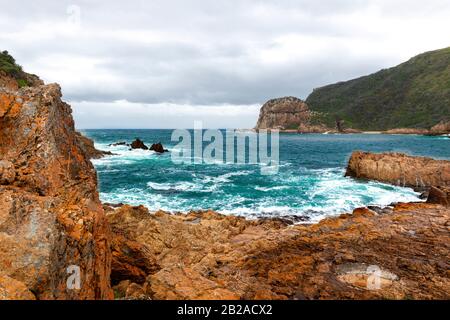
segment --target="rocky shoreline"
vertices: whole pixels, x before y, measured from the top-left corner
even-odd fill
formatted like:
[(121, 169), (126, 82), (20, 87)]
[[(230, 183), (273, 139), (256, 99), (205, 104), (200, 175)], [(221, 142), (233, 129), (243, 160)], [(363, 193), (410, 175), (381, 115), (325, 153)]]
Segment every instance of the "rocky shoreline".
[[(96, 172), (89, 159), (95, 152), (89, 150), (93, 145), (75, 131), (70, 106), (62, 101), (60, 87), (55, 84), (44, 85), (40, 80), (31, 86), (18, 89), (13, 80), (1, 74), (0, 101), (0, 299), (317, 299), (448, 299), (450, 290), (449, 262), (450, 250), (449, 231), (450, 209), (442, 199), (448, 199), (448, 189), (438, 188), (439, 192), (430, 194), (429, 203), (396, 204), (388, 208), (363, 208), (310, 225), (290, 225), (284, 221), (272, 219), (252, 220), (210, 212), (196, 212), (174, 215), (163, 212), (150, 213), (145, 207), (101, 205), (98, 195)], [(73, 268), (79, 268), (81, 280), (79, 289), (68, 287), (67, 281)], [(368, 286), (373, 277), (373, 270), (377, 270), (376, 288)], [(430, 176), (430, 185), (442, 181)], [(357, 172), (366, 172), (359, 161)], [(440, 170), (447, 173), (448, 160)], [(446, 175), (442, 184), (448, 187)]]
[[(289, 227), (278, 221), (251, 220), (209, 212), (172, 215), (162, 212), (150, 214), (146, 208), (125, 206), (115, 209), (106, 208), (107, 216), (113, 231), (113, 243), (118, 244), (113, 249), (113, 283), (116, 298), (135, 299), (448, 299), (450, 286), (448, 254), (450, 253), (448, 227), (450, 209), (440, 205), (423, 203), (398, 204), (383, 213), (364, 208), (355, 209), (352, 213), (326, 219), (314, 225), (297, 225)], [(378, 270), (380, 275), (379, 285), (377, 289), (368, 288), (372, 269)]]
[(393, 134), (406, 134), (436, 136), (446, 136), (450, 137), (450, 121), (441, 121), (437, 124), (429, 129), (417, 128), (395, 128), (383, 131), (364, 131), (346, 126), (345, 120), (339, 119), (335, 119), (335, 127), (330, 127), (324, 124), (324, 114), (312, 111), (304, 100), (294, 97), (281, 97), (283, 98), (272, 99), (266, 102), (261, 108), (258, 120), (254, 130), (278, 130), (284, 133), (293, 133), (306, 134), (315, 133), (338, 134), (358, 134), (362, 133)]

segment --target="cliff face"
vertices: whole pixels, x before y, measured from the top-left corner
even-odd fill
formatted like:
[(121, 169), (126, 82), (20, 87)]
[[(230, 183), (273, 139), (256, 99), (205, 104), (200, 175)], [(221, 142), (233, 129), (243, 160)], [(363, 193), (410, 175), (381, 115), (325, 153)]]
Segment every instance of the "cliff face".
[(346, 176), (369, 179), (402, 186), (411, 187), (420, 190), (429, 188), (432, 186), (450, 186), (450, 161), (440, 160), (436, 160), (424, 157), (414, 157), (399, 153), (388, 153), (376, 154), (357, 151), (352, 154), (347, 167)]
[(310, 113), (307, 104), (300, 99), (293, 97), (283, 97), (285, 98), (271, 99), (262, 106), (256, 128), (259, 129), (296, 129), (301, 125), (309, 124), (310, 118)]
[[(82, 148), (75, 132), (70, 106), (62, 101), (60, 87), (56, 84), (45, 85), (39, 80), (28, 82), (34, 85), (18, 89), (13, 80), (3, 73), (0, 78), (0, 160), (0, 288), (3, 288), (3, 297), (9, 298), (14, 297), (15, 288), (19, 287), (24, 291), (23, 298), (35, 297), (41, 299), (90, 299), (99, 298), (106, 299), (112, 297), (109, 281), (111, 255), (109, 249), (109, 228), (97, 192), (96, 172)], [(81, 288), (77, 290), (68, 288), (66, 281), (72, 274), (66, 269), (72, 266), (80, 267)]]

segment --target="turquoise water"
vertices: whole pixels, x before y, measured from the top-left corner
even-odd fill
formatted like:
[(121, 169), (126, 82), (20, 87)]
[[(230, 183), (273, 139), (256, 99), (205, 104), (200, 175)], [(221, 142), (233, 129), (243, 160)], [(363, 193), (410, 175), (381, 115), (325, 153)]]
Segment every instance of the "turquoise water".
[(101, 201), (114, 203), (143, 204), (153, 210), (161, 209), (173, 212), (186, 212), (190, 210), (211, 209), (227, 214), (237, 214), (249, 217), (272, 216), (297, 216), (308, 217), (310, 221), (316, 221), (327, 216), (349, 211), (356, 207), (368, 205), (386, 205), (398, 201), (418, 201), (418, 195), (413, 190), (374, 182), (359, 181), (344, 177), (345, 167), (352, 150), (361, 150), (374, 152), (393, 151), (444, 159), (450, 159), (450, 139), (442, 137), (428, 137), (408, 135), (333, 135), (313, 134), (309, 135), (287, 134), (280, 134), (280, 165), (278, 175), (262, 175), (259, 164), (187, 164), (177, 165), (172, 162), (170, 153), (159, 155), (151, 151), (131, 150), (125, 146), (109, 147), (108, 144), (120, 141), (130, 142), (137, 136), (148, 145), (160, 141), (170, 150), (178, 143), (171, 141), (171, 130), (87, 130), (83, 132), (95, 141), (97, 148), (112, 151), (116, 155), (93, 161), (98, 172)]

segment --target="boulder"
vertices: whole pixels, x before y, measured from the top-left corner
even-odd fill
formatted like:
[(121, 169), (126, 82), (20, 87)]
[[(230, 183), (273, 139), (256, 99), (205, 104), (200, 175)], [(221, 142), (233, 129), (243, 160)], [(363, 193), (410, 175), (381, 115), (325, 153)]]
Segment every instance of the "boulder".
[(132, 149), (139, 149), (148, 150), (148, 148), (144, 143), (143, 141), (138, 138), (137, 138), (130, 144), (132, 145), (130, 145)]

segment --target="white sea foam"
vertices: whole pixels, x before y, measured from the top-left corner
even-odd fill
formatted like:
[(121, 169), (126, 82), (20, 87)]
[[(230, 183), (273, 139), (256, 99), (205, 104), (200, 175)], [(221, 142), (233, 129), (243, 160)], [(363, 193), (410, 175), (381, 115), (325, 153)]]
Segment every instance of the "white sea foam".
[(196, 184), (188, 182), (167, 183), (148, 182), (147, 185), (154, 190), (163, 191), (170, 191), (168, 190), (176, 191), (187, 191), (191, 190), (192, 191), (197, 190), (199, 186)]
[[(124, 203), (135, 205), (145, 205), (152, 211), (161, 209), (171, 212), (198, 210), (213, 208), (221, 213), (239, 215), (251, 218), (265, 216), (269, 217), (300, 216), (306, 215), (310, 218), (309, 222), (316, 222), (326, 217), (352, 211), (356, 207), (371, 205), (385, 206), (393, 202), (399, 202), (418, 201), (417, 194), (413, 190), (374, 182), (362, 182), (349, 178), (344, 178), (344, 168), (309, 169), (301, 167), (295, 170), (291, 169), (283, 171), (276, 175), (267, 177), (269, 184), (262, 183), (255, 185), (242, 186), (244, 193), (251, 192), (245, 196), (238, 194), (228, 194), (224, 191), (235, 181), (234, 177), (258, 175), (259, 168), (245, 167), (235, 164), (227, 164), (235, 171), (214, 175), (209, 172), (205, 175), (202, 171), (191, 173), (193, 181), (155, 182), (149, 174), (148, 188), (120, 188), (99, 194), (103, 202)], [(126, 146), (109, 146), (105, 144), (95, 146), (100, 150), (111, 151), (114, 155), (92, 161), (102, 174), (118, 172), (128, 169), (122, 167), (142, 161), (166, 161), (171, 158), (156, 156), (153, 152), (137, 149), (131, 150)], [(185, 192), (199, 192), (198, 197), (182, 197)], [(181, 173), (182, 167), (174, 167), (172, 174)], [(251, 190), (261, 191), (256, 198), (252, 197)], [(280, 165), (292, 167), (291, 163), (284, 163)], [(272, 196), (271, 191), (277, 191), (277, 197)], [(144, 173), (138, 172), (141, 178)]]
[(282, 186), (266, 187), (261, 187), (257, 186), (256, 185), (255, 190), (266, 192), (277, 190), (285, 190), (291, 188), (291, 186)]

